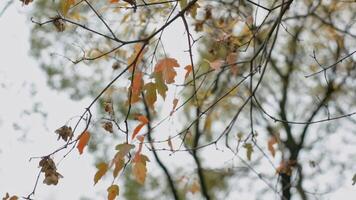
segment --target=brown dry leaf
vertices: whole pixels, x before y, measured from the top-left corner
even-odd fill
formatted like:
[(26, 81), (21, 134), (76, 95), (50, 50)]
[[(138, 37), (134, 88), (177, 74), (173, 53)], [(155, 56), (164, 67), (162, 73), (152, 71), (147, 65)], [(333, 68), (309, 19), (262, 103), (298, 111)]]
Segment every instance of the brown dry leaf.
[(24, 5), (28, 5), (30, 3), (34, 1), (32, 0), (21, 0), (19, 1), (23, 2)]
[(102, 125), (102, 126), (107, 132), (112, 133), (113, 133), (113, 126), (112, 122), (104, 122)]
[(58, 139), (57, 139), (58, 141), (61, 137), (64, 141), (67, 141), (69, 137), (69, 140), (73, 135), (72, 128), (67, 126), (62, 126), (62, 127), (56, 130), (55, 133), (58, 134)]
[(235, 64), (237, 60), (238, 55), (236, 54), (238, 53), (231, 53), (226, 57), (226, 61), (229, 66), (230, 64), (230, 69), (233, 74), (236, 75), (237, 75), (238, 71), (237, 66), (237, 64)]

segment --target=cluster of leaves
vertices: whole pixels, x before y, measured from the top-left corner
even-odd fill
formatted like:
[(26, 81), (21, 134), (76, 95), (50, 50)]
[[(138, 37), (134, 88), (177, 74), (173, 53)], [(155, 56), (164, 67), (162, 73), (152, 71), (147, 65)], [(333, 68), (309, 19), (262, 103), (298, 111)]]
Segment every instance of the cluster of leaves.
[[(123, 0), (94, 1), (64, 0), (57, 2), (37, 0), (38, 4), (47, 9), (45, 21), (38, 12), (33, 15), (42, 22), (35, 21), (34, 38), (46, 31), (50, 36), (39, 41), (32, 39), (37, 48), (32, 53), (38, 56), (52, 59), (43, 59), (42, 67), (47, 71), (51, 85), (58, 89), (68, 89), (77, 98), (90, 94), (94, 99), (78, 122), (86, 121), (85, 129), (75, 138), (75, 129), (65, 125), (55, 131), (59, 138), (66, 142), (64, 146), (40, 160), (41, 171), (45, 174), (44, 183), (57, 185), (60, 176), (50, 155), (75, 145), (81, 155), (97, 133), (91, 125), (91, 108), (98, 101), (104, 101), (100, 106), (104, 116), (100, 128), (109, 133), (106, 137), (115, 138), (115, 155), (108, 160), (97, 164), (97, 171), (94, 177), (94, 185), (111, 171), (113, 180), (107, 189), (107, 199), (112, 200), (119, 195), (120, 187), (115, 183), (121, 173), (130, 168), (133, 179), (143, 186), (148, 176), (148, 156), (144, 154), (144, 147), (153, 152), (153, 157), (164, 173), (173, 196), (178, 199), (176, 175), (172, 175), (156, 153), (165, 150), (172, 154), (178, 151), (188, 151), (196, 164), (196, 177), (183, 178), (185, 185), (183, 190), (194, 194), (199, 192), (208, 200), (216, 196), (214, 192), (223, 182), (215, 177), (230, 177), (229, 173), (217, 173), (204, 167), (199, 154), (203, 149), (212, 145), (218, 146), (225, 137), (225, 147), (259, 178), (275, 193), (281, 194), (282, 199), (290, 199), (293, 184), (290, 176), (298, 176), (297, 192), (303, 197), (307, 195), (302, 185), (303, 177), (302, 166), (308, 158), (301, 158), (304, 147), (312, 151), (313, 145), (304, 143), (311, 125), (351, 116), (356, 113), (343, 114), (342, 97), (348, 95), (353, 98), (347, 91), (355, 87), (352, 81), (355, 76), (351, 61), (345, 61), (356, 52), (351, 50), (355, 44), (345, 45), (350, 38), (355, 39), (348, 26), (338, 27), (329, 18), (339, 18), (329, 13), (340, 13), (345, 16), (354, 16), (344, 3), (315, 1), (278, 1), (258, 3), (251, 1), (209, 1), (187, 0), (171, 1), (149, 0), (145, 1)], [(178, 72), (184, 62), (166, 54), (162, 40), (163, 32), (178, 19), (182, 19), (186, 36), (190, 63), (184, 67), (184, 83), (177, 83)], [(157, 124), (173, 116), (182, 106), (185, 111), (181, 130), (173, 136), (165, 135), (162, 141), (155, 140), (151, 134), (156, 127), (151, 126), (156, 116), (164, 119)], [(181, 88), (179, 97), (174, 96), (171, 112), (166, 117), (155, 111), (160, 107), (158, 96), (165, 102), (172, 87)], [(281, 180), (279, 188), (273, 188), (253, 166), (265, 161), (276, 171), (267, 178)], [(48, 44), (61, 39), (65, 47), (53, 57)], [(308, 81), (298, 74), (310, 70), (314, 73)], [(335, 63), (325, 68), (319, 63), (327, 63), (331, 56)], [(305, 59), (309, 53), (307, 46), (314, 50), (312, 60)], [(194, 59), (195, 48), (200, 52), (200, 60), (196, 63)], [(317, 103), (306, 98), (299, 98), (302, 94), (318, 99)], [(327, 111), (327, 118), (320, 120), (314, 118), (323, 116), (322, 107)], [(82, 68), (81, 64), (92, 66), (78, 73)], [(156, 148), (162, 143), (167, 144), (169, 148)], [(314, 49), (319, 50), (322, 59), (315, 54)], [(200, 37), (196, 40), (192, 28)], [(307, 14), (297, 12), (299, 7)], [(298, 117), (307, 120), (293, 121)], [(26, 6), (32, 1), (22, 1)], [(258, 143), (265, 140), (263, 148)], [(328, 70), (333, 70), (333, 74), (327, 75)], [(79, 65), (73, 68), (67, 63)], [(307, 41), (299, 40), (304, 35)], [(109, 70), (101, 66), (112, 66)], [(303, 106), (294, 107), (304, 101)], [(179, 106), (179, 99), (185, 98)], [(304, 126), (298, 129), (294, 124)], [(242, 146), (244, 157), (240, 156)], [(237, 136), (229, 133), (238, 132)], [(342, 52), (346, 55), (340, 59)], [(345, 60), (341, 66), (335, 67)], [(324, 77), (316, 76), (323, 73)], [(145, 126), (147, 131), (142, 133)], [(59, 10), (59, 14), (52, 11)], [(347, 103), (351, 107), (356, 105)]]

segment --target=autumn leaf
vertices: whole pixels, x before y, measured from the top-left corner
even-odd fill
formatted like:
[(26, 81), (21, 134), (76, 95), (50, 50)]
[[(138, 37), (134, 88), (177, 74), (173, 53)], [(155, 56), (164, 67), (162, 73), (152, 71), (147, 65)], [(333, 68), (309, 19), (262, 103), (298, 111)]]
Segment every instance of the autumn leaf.
[(156, 89), (157, 91), (156, 84), (151, 82), (146, 84), (145, 85), (143, 88), (145, 92), (145, 99), (147, 103), (150, 108), (154, 108), (154, 103), (156, 102), (157, 98)]
[(177, 74), (174, 68), (175, 67), (179, 67), (179, 65), (176, 59), (170, 58), (165, 58), (163, 59), (158, 61), (158, 62), (155, 67), (155, 72), (161, 72), (162, 74), (163, 79), (166, 84), (174, 83), (175, 82), (174, 79)]
[(178, 99), (176, 97), (173, 101), (173, 107), (171, 113), (170, 111), (170, 116), (172, 116), (175, 111), (176, 108), (178, 103)]
[(9, 193), (6, 193), (6, 196), (1, 199), (4, 200), (18, 200), (18, 197), (15, 195), (14, 195), (10, 197)]
[(141, 154), (137, 154), (133, 160), (134, 164), (133, 165), (132, 172), (137, 182), (141, 184), (144, 184), (146, 177), (147, 173), (146, 164), (149, 160), (147, 157), (147, 156)]
[(134, 139), (141, 129), (148, 123), (148, 119), (143, 115), (139, 115), (137, 118), (141, 123), (137, 125), (137, 126), (134, 130), (133, 134), (132, 135), (132, 139)]
[(86, 131), (79, 136), (79, 141), (77, 147), (80, 154), (84, 153), (83, 152), (83, 150), (88, 143), (90, 138), (90, 133), (87, 131)]
[(71, 127), (66, 126), (62, 126), (62, 127), (56, 130), (55, 133), (58, 134), (58, 139), (57, 139), (58, 141), (61, 137), (64, 141), (68, 142), (66, 141), (71, 138), (73, 134), (72, 129)]
[(104, 176), (108, 169), (108, 165), (104, 162), (102, 162), (98, 164), (97, 167), (98, 171), (96, 173), (94, 177), (94, 185), (97, 184), (98, 181)]
[(61, 0), (60, 4), (61, 12), (63, 16), (67, 16), (69, 10), (71, 6), (75, 4), (75, 0)]
[(143, 58), (144, 53), (148, 50), (144, 49), (142, 51), (143, 45), (144, 44), (138, 43), (134, 46), (134, 51), (132, 55), (128, 58), (128, 65), (132, 65), (129, 67), (129, 71), (132, 72), (134, 67), (135, 68), (140, 64)]
[(246, 155), (248, 160), (250, 161), (251, 159), (252, 154), (253, 150), (253, 147), (251, 143), (246, 143), (242, 146), (246, 149)]
[(192, 71), (193, 70), (192, 65), (187, 65), (184, 69), (186, 70), (185, 77), (186, 80), (187, 78)]
[(118, 0), (109, 0), (109, 3), (118, 3), (120, 1)]
[(277, 140), (275, 136), (272, 136), (268, 141), (268, 149), (274, 158), (275, 156), (275, 154), (276, 152), (273, 146), (273, 145), (277, 143)]
[(190, 192), (194, 194), (195, 194), (195, 193), (200, 191), (200, 186), (198, 182), (196, 181), (195, 180), (191, 186), (190, 185), (189, 192)]
[(134, 75), (131, 86), (131, 104), (138, 102), (140, 99), (140, 95), (143, 81), (142, 76), (143, 78), (143, 73), (138, 71)]
[(164, 82), (162, 73), (160, 72), (156, 73), (154, 73), (153, 76), (155, 80), (156, 89), (158, 93), (159, 94), (161, 95), (164, 100), (166, 96), (166, 94), (167, 90), (168, 92), (168, 88), (167, 86)]
[(107, 189), (108, 195), (108, 200), (114, 200), (119, 194), (119, 186), (117, 185), (112, 185)]
[(134, 145), (126, 143), (122, 143), (124, 144), (120, 144), (115, 147), (116, 150), (118, 150), (117, 156), (120, 158), (124, 158), (130, 151), (132, 149), (135, 147)]
[(121, 170), (122, 170), (125, 164), (125, 163), (124, 159), (120, 158), (116, 158), (118, 159), (114, 159), (114, 162), (115, 166), (113, 171), (113, 175), (115, 179), (116, 178)]
[(112, 122), (104, 122), (102, 125), (102, 126), (107, 132), (112, 133), (113, 133), (113, 126)]

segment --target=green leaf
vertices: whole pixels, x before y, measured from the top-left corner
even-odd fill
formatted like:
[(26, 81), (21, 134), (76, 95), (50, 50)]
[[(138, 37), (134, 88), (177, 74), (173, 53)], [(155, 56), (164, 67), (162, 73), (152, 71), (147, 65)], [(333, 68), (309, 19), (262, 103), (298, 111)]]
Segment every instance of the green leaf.
[(155, 83), (149, 82), (151, 83), (147, 83), (143, 88), (145, 92), (145, 99), (149, 107), (154, 108), (154, 103), (155, 103), (157, 99), (156, 90), (157, 90), (156, 85)]
[(167, 86), (164, 82), (162, 73), (160, 72), (156, 72), (152, 75), (154, 76), (157, 92), (161, 95), (164, 100), (166, 96), (166, 94), (167, 90), (168, 92), (168, 88)]

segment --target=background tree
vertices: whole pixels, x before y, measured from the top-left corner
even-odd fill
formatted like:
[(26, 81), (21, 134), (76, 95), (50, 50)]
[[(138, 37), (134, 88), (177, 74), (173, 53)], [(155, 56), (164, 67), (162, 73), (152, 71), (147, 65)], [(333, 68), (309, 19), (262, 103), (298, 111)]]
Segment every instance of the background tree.
[[(355, 61), (355, 3), (345, 1), (294, 1), (278, 0), (259, 3), (252, 1), (185, 1), (115, 1), (78, 1), (72, 0), (52, 1), (36, 0), (23, 3), (36, 6), (32, 19), (34, 26), (32, 39), (33, 55), (40, 58), (41, 65), (48, 75), (48, 82), (53, 88), (68, 91), (74, 99), (89, 96), (94, 100), (86, 108), (78, 121), (72, 121), (55, 131), (65, 144), (39, 159), (45, 184), (57, 184), (62, 176), (53, 161), (55, 155), (62, 153), (67, 156), (76, 146), (81, 154), (89, 141), (89, 146), (98, 157), (98, 170), (94, 178), (96, 183), (112, 171), (114, 178), (108, 189), (108, 199), (114, 199), (121, 188), (127, 199), (188, 199), (193, 198), (216, 199), (234, 199), (237, 195), (253, 188), (254, 192), (248, 198), (270, 199), (277, 195), (282, 199), (309, 199), (323, 196), (350, 176), (352, 153), (346, 150), (353, 140), (354, 115)], [(165, 31), (177, 25), (177, 37), (186, 37), (186, 54), (183, 61), (175, 58), (176, 52), (165, 52), (165, 46), (176, 45), (174, 41), (165, 42)], [(149, 176), (148, 165), (157, 165), (161, 171)], [(324, 182), (325, 176), (342, 174), (329, 182)], [(184, 159), (184, 164), (168, 161), (173, 157)], [(32, 198), (37, 186), (38, 178), (33, 191), (26, 198)], [(102, 131), (110, 133), (103, 138)], [(164, 185), (159, 175), (165, 177)]]

